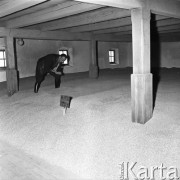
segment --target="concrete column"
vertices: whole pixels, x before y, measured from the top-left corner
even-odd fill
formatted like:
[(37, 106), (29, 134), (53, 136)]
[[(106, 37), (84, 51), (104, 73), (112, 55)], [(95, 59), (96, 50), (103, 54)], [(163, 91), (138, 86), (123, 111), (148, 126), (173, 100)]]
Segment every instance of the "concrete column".
[(149, 9), (142, 8), (142, 9), (131, 9), (132, 29), (133, 51), (133, 73), (131, 76), (131, 89), (132, 121), (135, 122), (144, 124), (145, 123), (152, 117), (153, 98), (152, 89), (152, 75), (150, 72), (150, 16), (151, 14)]
[(93, 40), (90, 41), (90, 51), (91, 55), (90, 58), (91, 56), (89, 67), (89, 77), (92, 78), (98, 78), (98, 71), (97, 56), (97, 41), (93, 39)]
[(15, 53), (14, 38), (12, 37), (6, 37), (6, 53), (7, 67), (6, 74), (7, 88), (7, 92), (9, 96), (13, 95), (14, 93), (18, 91), (18, 73), (16, 67), (15, 57)]

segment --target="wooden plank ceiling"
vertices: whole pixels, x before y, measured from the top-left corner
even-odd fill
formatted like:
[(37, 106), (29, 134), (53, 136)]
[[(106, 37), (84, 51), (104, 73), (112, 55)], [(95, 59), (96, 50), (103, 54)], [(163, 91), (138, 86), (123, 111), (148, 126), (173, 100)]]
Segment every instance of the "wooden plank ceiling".
[[(90, 32), (98, 35), (102, 34), (117, 35), (131, 35), (131, 30), (132, 32), (130, 13), (131, 4), (127, 4), (129, 0), (124, 1), (126, 2), (122, 8), (118, 8), (114, 2), (114, 7), (110, 6), (106, 3), (101, 3), (101, 5), (88, 3), (88, 0), (84, 0), (84, 2), (68, 0), (13, 0), (13, 2), (10, 0), (0, 0), (0, 27), (10, 28), (17, 29), (34, 29), (44, 31), (54, 31), (79, 32)], [(157, 15), (153, 14), (151, 19), (152, 21), (152, 32), (156, 33), (165, 34), (180, 33), (180, 19), (172, 18), (167, 16), (161, 15)], [(137, 4), (133, 4), (134, 7)]]

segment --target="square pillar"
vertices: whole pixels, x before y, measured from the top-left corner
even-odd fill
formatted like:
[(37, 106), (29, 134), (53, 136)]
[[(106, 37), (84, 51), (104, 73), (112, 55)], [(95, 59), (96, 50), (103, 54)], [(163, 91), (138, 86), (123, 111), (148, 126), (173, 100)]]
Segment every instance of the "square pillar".
[(15, 53), (15, 42), (13, 37), (7, 36), (6, 39), (6, 57), (7, 65), (6, 76), (7, 86), (7, 90), (8, 96), (10, 96), (14, 94), (14, 93), (18, 91), (18, 73), (16, 68)]
[(12, 96), (14, 93), (18, 91), (18, 73), (16, 69), (7, 69), (6, 72), (7, 86), (7, 90), (8, 96)]
[(90, 64), (89, 67), (89, 77), (92, 78), (98, 78), (98, 66), (93, 64)]
[(153, 108), (152, 99), (152, 78), (152, 74), (150, 73), (148, 74), (132, 74), (131, 77), (131, 88), (132, 104), (131, 102), (132, 108), (132, 121), (135, 122), (143, 124), (147, 122), (152, 116), (152, 106)]
[(152, 117), (153, 97), (152, 75), (150, 72), (150, 14), (151, 16), (150, 10), (144, 7), (143, 8), (133, 9), (131, 10), (132, 28), (133, 51), (133, 73), (131, 76), (131, 95), (132, 117), (132, 121), (135, 122), (143, 124), (145, 123)]
[(97, 41), (93, 39), (90, 41), (90, 54), (91, 52), (90, 57), (89, 72), (89, 77), (92, 78), (98, 78), (98, 69), (99, 71), (97, 60)]

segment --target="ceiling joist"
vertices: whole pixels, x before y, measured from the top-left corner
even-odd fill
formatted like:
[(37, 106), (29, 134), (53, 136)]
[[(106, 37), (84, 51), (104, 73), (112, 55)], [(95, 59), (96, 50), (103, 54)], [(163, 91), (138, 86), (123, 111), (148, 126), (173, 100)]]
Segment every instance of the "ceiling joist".
[(81, 2), (92, 3), (102, 5), (116, 7), (126, 9), (137, 8), (142, 7), (142, 0), (76, 0)]
[(171, 25), (180, 24), (180, 19), (171, 19), (173, 18), (165, 20), (159, 21), (157, 21), (156, 24), (158, 26), (167, 26)]
[(128, 9), (139, 8), (144, 8), (142, 7), (150, 8), (150, 10), (156, 14), (158, 14), (172, 17), (176, 18), (180, 18), (180, 1), (176, 0), (171, 1), (169, 0), (77, 0), (81, 2), (86, 2), (91, 3), (103, 5), (115, 7)]
[(60, 31), (43, 32), (38, 30), (34, 30), (14, 29), (0, 28), (0, 35), (3, 37), (9, 36), (15, 38), (35, 39), (53, 40), (76, 40), (83, 41), (90, 40), (92, 35), (89, 33), (72, 33)]
[(162, 15), (176, 18), (180, 18), (180, 1), (176, 0), (170, 0), (172, 1), (166, 0), (149, 0), (147, 1), (149, 6), (149, 7), (152, 11), (153, 13)]
[(100, 8), (102, 6), (92, 4), (80, 3), (72, 1), (70, 2), (65, 2), (61, 4), (55, 6), (35, 13), (29, 14), (26, 15), (21, 17), (10, 20), (6, 22), (6, 27), (9, 28), (17, 28), (27, 26), (53, 20), (56, 19), (65, 17), (84, 12)]
[(122, 36), (116, 37), (112, 35), (101, 35), (99, 36), (93, 35), (90, 33), (73, 33), (56, 31), (50, 32), (44, 32), (36, 30), (30, 30), (16, 29), (12, 29), (0, 28), (0, 34), (4, 36), (4, 37), (9, 36), (15, 38), (35, 39), (42, 40), (55, 40), (74, 41), (88, 41), (92, 40), (92, 38), (99, 41), (118, 41), (116, 42), (123, 41), (131, 41), (131, 36), (127, 35), (128, 36)]
[(4, 4), (4, 2), (0, 2), (0, 17), (2, 17), (22, 10), (38, 4), (47, 1), (45, 0), (13, 0), (13, 2), (10, 0), (6, 1)]
[(131, 24), (131, 19), (130, 17), (127, 17), (123, 18), (112, 20), (105, 21), (97, 23), (90, 24), (76, 27), (69, 28), (63, 29), (68, 31), (71, 32), (83, 32), (96, 31), (109, 28), (113, 28), (121, 26), (125, 26)]
[(101, 9), (88, 12), (77, 15), (70, 17), (65, 18), (50, 22), (37, 25), (38, 26), (31, 27), (29, 28), (39, 29), (44, 31), (61, 29), (71, 27), (78, 26), (82, 25), (95, 23), (108, 20), (120, 18), (128, 16), (130, 16), (130, 12), (131, 11), (117, 8), (108, 7), (106, 8), (101, 8)]
[[(26, 30), (24, 29), (38, 30), (44, 32), (51, 31), (56, 34), (58, 30), (62, 32), (59, 33), (63, 34), (63, 31), (70, 33), (70, 38), (73, 33), (79, 33), (90, 32), (98, 36), (102, 34), (107, 35), (110, 39), (111, 35), (119, 34), (123, 35), (131, 33), (131, 9), (136, 8), (147, 8), (151, 9), (152, 14), (151, 19), (151, 24), (152, 30), (160, 33), (171, 32), (179, 32), (180, 16), (180, 0), (109, 0), (13, 0), (13, 7), (11, 0), (2, 0), (0, 3), (0, 27), (4, 27), (8, 29), (17, 29)], [(30, 38), (32, 36), (29, 34)]]
[[(96, 34), (107, 33), (112, 33), (116, 32), (121, 31), (122, 28), (124, 30), (128, 29), (128, 26), (131, 26), (131, 17), (124, 17), (126, 18), (122, 18), (113, 20), (105, 21), (97, 23), (90, 24), (81, 26), (78, 26), (70, 28), (62, 29), (71, 32), (88, 32), (92, 31)], [(162, 16), (156, 15), (155, 18), (154, 23), (156, 19), (156, 22), (157, 26), (169, 25), (169, 24), (172, 25), (180, 23), (180, 20), (176, 19), (171, 19), (164, 16)]]

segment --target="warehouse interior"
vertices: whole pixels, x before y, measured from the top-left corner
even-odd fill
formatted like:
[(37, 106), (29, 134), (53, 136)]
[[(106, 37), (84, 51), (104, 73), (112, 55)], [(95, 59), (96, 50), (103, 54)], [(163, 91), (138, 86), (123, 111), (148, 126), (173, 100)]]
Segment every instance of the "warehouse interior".
[[(176, 170), (170, 176), (176, 178), (180, 177), (180, 158), (179, 154), (180, 146), (180, 117), (179, 113), (180, 101), (180, 0), (171, 1), (165, 0), (130, 0), (126, 1), (120, 0), (81, 0), (77, 1), (69, 0), (28, 0), (24, 2), (20, 0), (15, 0), (13, 6), (11, 0), (2, 0), (0, 4), (0, 112), (0, 179), (5, 180), (16, 179), (21, 180), (26, 179), (35, 180), (46, 179), (50, 180), (67, 179), (127, 179), (125, 172), (122, 177), (122, 164), (137, 162), (133, 170), (137, 176), (141, 166), (148, 168), (148, 173), (143, 172), (141, 177), (150, 176), (150, 167), (163, 165), (168, 168), (163, 173), (168, 176), (168, 169), (173, 166)], [(53, 76), (47, 75), (40, 88), (39, 93), (35, 94), (33, 90), (35, 81), (35, 70), (38, 59), (48, 54), (57, 54), (61, 51), (66, 51), (70, 57), (69, 65), (65, 66), (60, 88), (55, 89)], [(64, 108), (60, 106), (60, 98), (62, 94), (72, 97), (70, 107), (64, 114)], [(154, 179), (161, 179), (158, 169), (154, 174)], [(128, 179), (134, 179), (134, 174), (130, 173)]]

